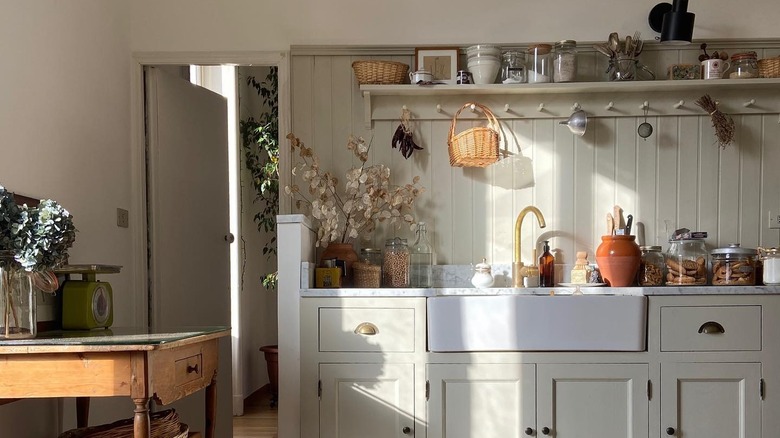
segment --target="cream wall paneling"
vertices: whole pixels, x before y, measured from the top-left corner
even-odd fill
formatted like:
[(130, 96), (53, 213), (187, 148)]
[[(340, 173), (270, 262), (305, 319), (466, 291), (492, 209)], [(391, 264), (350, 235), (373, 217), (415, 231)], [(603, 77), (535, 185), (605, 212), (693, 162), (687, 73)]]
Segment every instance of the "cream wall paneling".
[[(591, 260), (605, 230), (605, 216), (616, 203), (633, 215), (640, 243), (668, 246), (667, 235), (676, 228), (685, 227), (709, 232), (707, 243), (711, 248), (739, 241), (745, 247), (780, 245), (780, 232), (767, 228), (767, 210), (780, 209), (780, 143), (780, 126), (777, 113), (733, 115), (737, 128), (734, 144), (722, 150), (717, 145), (710, 119), (691, 101), (685, 103), (697, 112), (682, 117), (652, 115), (654, 96), (648, 96), (653, 134), (645, 141), (635, 133), (644, 116), (593, 117), (583, 138), (574, 136), (553, 118), (504, 118), (502, 102), (493, 107), (502, 124), (504, 158), (486, 169), (450, 167), (447, 148), (450, 118), (415, 119), (415, 139), (423, 148), (406, 161), (389, 143), (400, 120), (374, 120), (372, 130), (365, 127), (363, 97), (350, 64), (359, 59), (387, 59), (413, 64), (412, 55), (394, 53), (386, 56), (379, 49), (374, 57), (365, 53), (354, 55), (336, 51), (291, 56), (292, 131), (318, 154), (321, 167), (342, 179), (346, 170), (359, 163), (344, 146), (350, 133), (372, 140), (370, 163), (382, 163), (392, 168), (392, 183), (405, 183), (418, 174), (426, 191), (415, 204), (417, 219), (426, 221), (439, 264), (470, 264), (487, 257), (489, 263), (507, 263), (512, 261), (513, 227), (516, 216), (527, 204), (539, 206), (548, 223), (543, 230), (527, 218), (522, 237), (523, 260), (530, 261), (532, 248), (542, 240), (550, 240), (558, 264), (573, 264), (576, 251), (588, 250)], [(648, 52), (648, 66), (682, 61), (699, 54), (697, 50)], [(383, 247), (385, 238), (397, 236), (415, 239), (409, 228), (394, 230), (381, 226), (369, 242), (356, 242), (356, 247)], [(458, 124), (458, 130), (484, 124), (484, 120), (466, 120)], [(419, 96), (434, 114), (436, 103), (427, 96)], [(755, 98), (758, 106), (770, 95), (762, 90)], [(740, 96), (732, 103), (738, 107), (753, 97)], [(588, 76), (603, 73), (594, 61)], [(592, 105), (582, 98), (583, 109), (607, 104), (602, 101)], [(399, 117), (403, 103), (399, 101), (393, 111)], [(571, 99), (566, 99), (562, 110), (570, 111)], [(290, 173), (284, 173), (282, 185), (290, 181)], [(568, 276), (569, 266), (556, 270)], [(722, 93), (711, 92), (714, 99)]]
[[(648, 116), (671, 116), (702, 115), (706, 113), (694, 102), (703, 95), (708, 94), (718, 101), (720, 110), (729, 114), (751, 114), (780, 113), (780, 80), (776, 79), (724, 80), (658, 81), (530, 84), (510, 85), (497, 84), (487, 85), (443, 85), (429, 86), (407, 85), (364, 85), (360, 87), (364, 104), (364, 121), (370, 130), (372, 120), (397, 120), (402, 108), (410, 109), (414, 118), (430, 120), (450, 119), (467, 102), (477, 102), (488, 106), (500, 120), (526, 118), (535, 119), (568, 117), (572, 112), (581, 109), (587, 112), (589, 117), (632, 117), (643, 116), (646, 108)], [(482, 113), (465, 110), (458, 119), (481, 118)]]

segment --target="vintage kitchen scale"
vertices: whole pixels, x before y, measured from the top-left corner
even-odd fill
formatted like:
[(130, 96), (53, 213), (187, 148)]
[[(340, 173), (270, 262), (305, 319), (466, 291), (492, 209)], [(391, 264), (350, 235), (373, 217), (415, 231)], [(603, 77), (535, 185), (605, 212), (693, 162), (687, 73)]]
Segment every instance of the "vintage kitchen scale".
[[(95, 275), (120, 273), (121, 266), (92, 264), (79, 264), (77, 265), (66, 265), (56, 269), (55, 274), (67, 276), (61, 288), (62, 294), (62, 328), (66, 330), (72, 329), (77, 330), (101, 328), (109, 328), (113, 322), (113, 298), (111, 285), (107, 282), (97, 280)], [(80, 280), (72, 278), (77, 274), (82, 275)]]

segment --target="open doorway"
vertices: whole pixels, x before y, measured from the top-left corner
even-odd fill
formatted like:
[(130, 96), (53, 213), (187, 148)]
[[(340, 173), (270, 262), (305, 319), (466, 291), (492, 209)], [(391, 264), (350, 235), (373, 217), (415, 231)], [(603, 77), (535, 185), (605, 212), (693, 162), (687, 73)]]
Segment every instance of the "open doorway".
[[(228, 407), (227, 412), (237, 415), (243, 414), (243, 402), (258, 386), (267, 383), (265, 360), (258, 348), (276, 340), (276, 316), (275, 293), (259, 290), (248, 290), (246, 279), (242, 287), (240, 280), (244, 258), (240, 249), (238, 259), (233, 258), (233, 265), (238, 267), (238, 286), (232, 288), (231, 298), (232, 356), (227, 367), (221, 364), (221, 369), (228, 368), (232, 369), (232, 383), (223, 392), (231, 394), (232, 406), (219, 406), (220, 415)], [(135, 58), (137, 62), (134, 85), (134, 96), (143, 95), (143, 67), (147, 65), (178, 66), (200, 65), (219, 66), (225, 65), (228, 70), (238, 66), (250, 68), (273, 67), (278, 68), (279, 82), (279, 132), (287, 132), (289, 128), (289, 110), (288, 69), (286, 53), (252, 55), (160, 54), (137, 54)], [(136, 188), (145, 187), (148, 182), (143, 170), (146, 156), (143, 128), (145, 117), (142, 98), (134, 107), (135, 149), (134, 153)], [(231, 225), (231, 233), (237, 237), (235, 246), (239, 248), (242, 234), (257, 234), (257, 230), (251, 220), (244, 224), (245, 231), (240, 229), (241, 219), (238, 218), (239, 229)], [(143, 222), (143, 217), (146, 213), (147, 193), (145, 189), (136, 191), (135, 208), (144, 215), (136, 215), (139, 222)], [(139, 297), (137, 309), (146, 309), (147, 316), (138, 315), (138, 319), (149, 320), (153, 310)], [(244, 76), (237, 72), (232, 76), (237, 89), (239, 82), (247, 83)], [(138, 242), (138, 259), (145, 256), (146, 242)], [(230, 373), (219, 372), (222, 379), (217, 382), (228, 383)], [(150, 273), (145, 272), (139, 284), (149, 284)], [(242, 184), (234, 181), (231, 185), (237, 187), (238, 197), (241, 198)], [(246, 241), (246, 254), (253, 253), (252, 242)], [(255, 196), (251, 195), (242, 204), (251, 206)], [(231, 421), (218, 415), (217, 425)], [(238, 123), (229, 129), (234, 134), (238, 135)], [(262, 301), (265, 309), (258, 311), (257, 301)], [(262, 334), (253, 339), (253, 330)], [(193, 270), (208, 268), (193, 266)], [(238, 98), (233, 105), (239, 108)], [(185, 215), (198, 212), (181, 212)], [(259, 282), (252, 279), (253, 286)], [(145, 260), (140, 265), (147, 265)]]

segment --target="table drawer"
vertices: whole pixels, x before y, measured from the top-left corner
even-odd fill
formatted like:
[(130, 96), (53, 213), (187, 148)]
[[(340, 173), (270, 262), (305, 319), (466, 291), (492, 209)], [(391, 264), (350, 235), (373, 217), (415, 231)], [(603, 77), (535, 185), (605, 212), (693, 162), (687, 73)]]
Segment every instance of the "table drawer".
[(673, 306), (661, 308), (661, 351), (760, 351), (762, 343), (761, 337), (762, 327), (762, 309), (760, 305), (748, 306)]
[(415, 308), (379, 308), (351, 307), (331, 308), (324, 307), (319, 309), (319, 351), (326, 352), (414, 352), (415, 314)]
[(175, 370), (174, 381), (177, 386), (185, 384), (201, 378), (203, 370), (202, 359), (202, 354), (199, 354), (176, 360), (175, 363)]

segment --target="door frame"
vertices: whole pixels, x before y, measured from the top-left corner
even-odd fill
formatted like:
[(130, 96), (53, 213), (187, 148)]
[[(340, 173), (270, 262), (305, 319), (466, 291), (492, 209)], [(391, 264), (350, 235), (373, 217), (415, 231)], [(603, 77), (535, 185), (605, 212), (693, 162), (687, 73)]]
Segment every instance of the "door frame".
[[(150, 65), (253, 65), (274, 66), (278, 67), (278, 91), (279, 133), (286, 133), (291, 131), (290, 60), (290, 51), (238, 52), (220, 51), (192, 52), (133, 52), (131, 67), (131, 172), (130, 223), (133, 234), (131, 245), (133, 264), (138, 267), (131, 279), (132, 290), (142, 290), (147, 293), (136, 294), (134, 302), (134, 324), (140, 326), (149, 326), (149, 299), (150, 281), (147, 259), (148, 250), (146, 153), (144, 67)], [(232, 365), (232, 395), (234, 416), (243, 414), (243, 371), (245, 360), (241, 355), (240, 342), (240, 329), (242, 314), (237, 315), (238, 327), (231, 327)], [(280, 151), (279, 172), (286, 175), (290, 170), (290, 149), (281, 147)], [(289, 200), (283, 196), (280, 200), (280, 211), (287, 211)]]

